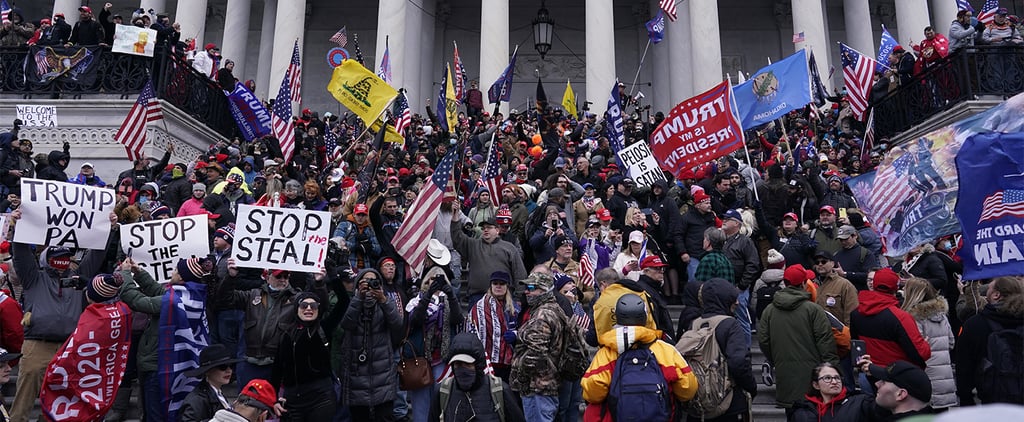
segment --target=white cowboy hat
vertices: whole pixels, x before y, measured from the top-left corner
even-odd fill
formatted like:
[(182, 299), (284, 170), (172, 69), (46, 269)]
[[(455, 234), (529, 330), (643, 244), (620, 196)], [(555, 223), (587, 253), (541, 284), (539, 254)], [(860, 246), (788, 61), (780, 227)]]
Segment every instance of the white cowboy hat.
[(431, 259), (435, 263), (442, 266), (450, 264), (451, 258), (451, 253), (447, 248), (436, 239), (430, 239), (427, 250), (427, 257)]

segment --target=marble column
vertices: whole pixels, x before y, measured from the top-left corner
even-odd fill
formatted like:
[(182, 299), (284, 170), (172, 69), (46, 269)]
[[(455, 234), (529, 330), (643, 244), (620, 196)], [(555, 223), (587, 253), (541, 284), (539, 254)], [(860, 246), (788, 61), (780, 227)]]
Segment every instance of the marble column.
[[(54, 15), (58, 13), (64, 13), (67, 23), (73, 26), (79, 19), (79, 13), (78, 9), (83, 3), (79, 0), (54, 0)], [(94, 19), (98, 19), (100, 13), (102, 9), (102, 5), (93, 8)], [(29, 20), (27, 16), (25, 20)]]
[[(164, 13), (168, 12), (166, 8), (166, 0), (141, 0), (139, 7), (147, 11), (153, 9), (156, 14)], [(171, 16), (171, 23), (175, 22), (177, 17), (175, 16)], [(126, 16), (125, 20), (126, 22), (131, 18)]]
[[(616, 80), (615, 57), (615, 44), (613, 4), (613, 0), (586, 0), (585, 21), (585, 37), (586, 41), (585, 56), (587, 61), (586, 72), (586, 84), (585, 99), (593, 103), (590, 107), (592, 112), (600, 116), (606, 111), (608, 99)], [(627, 79), (622, 81), (628, 83), (632, 81)]]
[[(822, 6), (822, 0), (792, 0), (793, 30), (794, 35), (804, 31), (805, 41), (794, 45), (794, 52), (809, 46), (811, 51), (815, 52), (815, 57), (818, 67), (818, 71), (822, 78), (827, 78), (829, 65), (831, 59), (829, 39), (824, 23), (826, 18)], [(869, 50), (864, 54), (871, 54)]]
[(195, 39), (196, 50), (201, 50), (205, 44), (204, 38), (207, 7), (207, 0), (179, 0), (176, 9), (174, 22), (180, 23), (181, 27), (181, 40), (184, 41), (191, 38)]
[(936, 0), (932, 0), (931, 3), (933, 20), (932, 21), (932, 25), (937, 33), (940, 33), (948, 37), (949, 30), (952, 23), (956, 19), (956, 15), (958, 11), (955, 2)]
[(222, 56), (235, 62), (233, 73), (238, 80), (245, 81), (244, 73), (246, 66), (246, 54), (249, 32), (251, 9), (251, 0), (228, 0), (226, 12), (222, 45)]
[(389, 57), (392, 74), (391, 86), (398, 88), (403, 86), (405, 71), (404, 64), (405, 60), (406, 26), (406, 0), (380, 0), (379, 5), (375, 52), (372, 69), (376, 73), (380, 67), (384, 54), (386, 43), (389, 50)]
[(692, 72), (692, 92), (702, 92), (707, 90), (721, 82), (723, 78), (719, 17), (717, 0), (689, 0), (689, 4), (691, 45), (698, 48), (691, 48)]
[(435, 0), (424, 0), (421, 5), (426, 12), (421, 15), (421, 34), (418, 44), (410, 44), (417, 46), (419, 57), (419, 90), (415, 92), (410, 92), (408, 99), (410, 106), (414, 113), (425, 113), (423, 100), (434, 95), (433, 89), (434, 73), (437, 69), (434, 53), (434, 45), (437, 34), (436, 15), (437, 9)]
[[(493, 111), (494, 105), (489, 103), (486, 94), (487, 90), (498, 78), (507, 66), (512, 52), (509, 42), (509, 0), (488, 0), (481, 8), (480, 65), (479, 63), (480, 89), (484, 94), (485, 109)], [(500, 102), (499, 111), (507, 117), (510, 103)], [(522, 46), (524, 54), (530, 47)], [(430, 74), (434, 74), (438, 69), (433, 69)]]
[(406, 7), (405, 16), (405, 34), (403, 58), (404, 68), (400, 70), (395, 70), (402, 73), (404, 82), (402, 86), (395, 85), (395, 88), (404, 88), (410, 93), (416, 93), (420, 92), (419, 86), (421, 78), (419, 77), (420, 67), (420, 55), (419, 51), (420, 39), (423, 35), (422, 27), (423, 19), (423, 11), (416, 7)]
[(868, 0), (843, 0), (844, 17), (846, 32), (846, 42), (853, 48), (872, 57), (876, 56), (876, 51), (873, 39), (873, 32), (875, 25), (871, 22), (871, 18)]
[[(257, 69), (256, 87), (256, 94), (259, 98), (268, 99), (271, 91), (267, 89), (271, 86), (270, 76), (271, 74), (271, 65), (274, 47), (276, 17), (278, 0), (264, 0), (264, 4), (262, 22), (260, 29), (260, 38), (259, 57)], [(273, 88), (274, 95), (276, 95), (276, 91), (280, 84), (280, 80), (277, 81), (278, 86)]]
[[(305, 31), (305, 10), (306, 0), (281, 0), (278, 5), (275, 22), (276, 31), (273, 42), (273, 51), (270, 71), (269, 92), (270, 97), (276, 97), (287, 69), (290, 64), (293, 50), (296, 40), (298, 40), (300, 59), (301, 61), (304, 40), (303, 36)], [(293, 116), (296, 112), (297, 105), (293, 104)]]
[(667, 74), (669, 78), (667, 107), (661, 111), (667, 112), (677, 104), (694, 95), (693, 76), (694, 66), (692, 60), (693, 49), (691, 44), (692, 36), (690, 29), (690, 10), (688, 4), (680, 4), (677, 8), (677, 20), (673, 22), (666, 20), (666, 35), (668, 61)]
[(927, 0), (900, 0), (895, 2), (897, 25), (897, 34), (895, 35), (900, 44), (909, 50), (912, 45), (919, 43), (924, 37), (923, 32), (924, 28), (930, 25)]

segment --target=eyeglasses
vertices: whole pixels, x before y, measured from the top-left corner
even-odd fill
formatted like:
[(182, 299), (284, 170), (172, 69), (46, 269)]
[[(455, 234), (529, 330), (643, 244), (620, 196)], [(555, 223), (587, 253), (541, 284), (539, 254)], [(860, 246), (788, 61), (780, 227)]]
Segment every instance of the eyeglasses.
[(829, 260), (816, 260), (816, 264), (821, 265), (822, 265), (832, 262)]
[(215, 367), (215, 369), (222, 371), (226, 371), (227, 370), (232, 369), (232, 366), (228, 364), (223, 364)]
[(534, 284), (529, 284), (525, 286), (525, 290), (528, 292), (532, 292), (538, 289), (540, 287)]
[(302, 302), (297, 305), (301, 309), (308, 309), (317, 310), (319, 307), (319, 303), (315, 302)]
[(838, 376), (825, 376), (817, 378), (819, 382), (820, 381), (831, 383), (837, 383), (842, 381), (842, 378)]

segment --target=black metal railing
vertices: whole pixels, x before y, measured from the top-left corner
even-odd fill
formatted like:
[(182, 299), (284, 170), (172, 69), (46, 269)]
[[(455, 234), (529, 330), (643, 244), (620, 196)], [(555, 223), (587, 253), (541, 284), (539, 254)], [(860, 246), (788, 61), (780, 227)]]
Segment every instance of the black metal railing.
[(54, 98), (77, 99), (89, 95), (119, 95), (122, 99), (135, 98), (151, 76), (157, 96), (177, 108), (193, 117), (228, 139), (239, 135), (238, 128), (231, 115), (227, 100), (218, 84), (196, 71), (182, 58), (159, 47), (153, 58), (132, 55), (112, 53), (109, 47), (101, 47), (96, 52), (98, 62), (96, 71), (98, 76), (91, 83), (83, 84), (63, 78), (58, 78), (46, 84), (34, 83), (25, 76), (25, 67), (34, 64), (28, 47), (0, 47), (0, 93), (21, 95), (25, 98)]
[(980, 46), (960, 51), (933, 64), (911, 80), (879, 101), (875, 106), (875, 128), (877, 137), (891, 137), (925, 121), (932, 116), (947, 110), (964, 101), (975, 99), (981, 96), (1000, 96), (1005, 98), (1024, 91), (1024, 47)]

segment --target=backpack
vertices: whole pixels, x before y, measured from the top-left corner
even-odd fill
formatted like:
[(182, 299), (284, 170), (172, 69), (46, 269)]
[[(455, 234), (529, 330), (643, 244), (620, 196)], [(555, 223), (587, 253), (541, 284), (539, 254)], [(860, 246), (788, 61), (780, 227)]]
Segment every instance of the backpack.
[(987, 355), (981, 360), (981, 372), (978, 387), (979, 396), (984, 403), (996, 402), (1024, 404), (1024, 365), (1021, 360), (1024, 353), (1024, 326), (1018, 326), (1006, 329), (993, 321), (987, 320), (992, 329), (987, 342)]
[(586, 371), (590, 363), (590, 357), (577, 326), (566, 318), (564, 318), (564, 337), (562, 351), (559, 357), (558, 368), (558, 375), (560, 380), (575, 381), (579, 381)]
[(628, 421), (671, 421), (673, 400), (667, 380), (649, 345), (638, 343), (618, 356), (613, 372), (606, 400), (607, 409), (611, 414), (612, 420), (617, 422)]
[[(495, 413), (498, 415), (500, 422), (505, 422), (506, 417), (503, 399), (503, 388), (501, 379), (491, 374), (485, 374), (490, 384), (490, 393)], [(452, 376), (441, 381), (439, 388), (439, 394), (440, 414), (439, 421), (445, 421), (444, 413), (451, 395), (452, 385), (455, 382)]]
[(702, 418), (715, 418), (724, 414), (730, 406), (733, 398), (733, 382), (729, 374), (727, 362), (718, 344), (715, 333), (718, 326), (724, 321), (734, 317), (723, 315), (718, 315), (708, 318), (699, 318), (693, 321), (691, 329), (685, 332), (675, 347), (687, 362), (698, 381), (698, 388), (695, 397), (683, 405), (689, 415)]
[(765, 309), (773, 302), (774, 294), (782, 289), (781, 285), (781, 281), (773, 284), (767, 284), (755, 291), (756, 303), (755, 314), (757, 319), (760, 319)]

